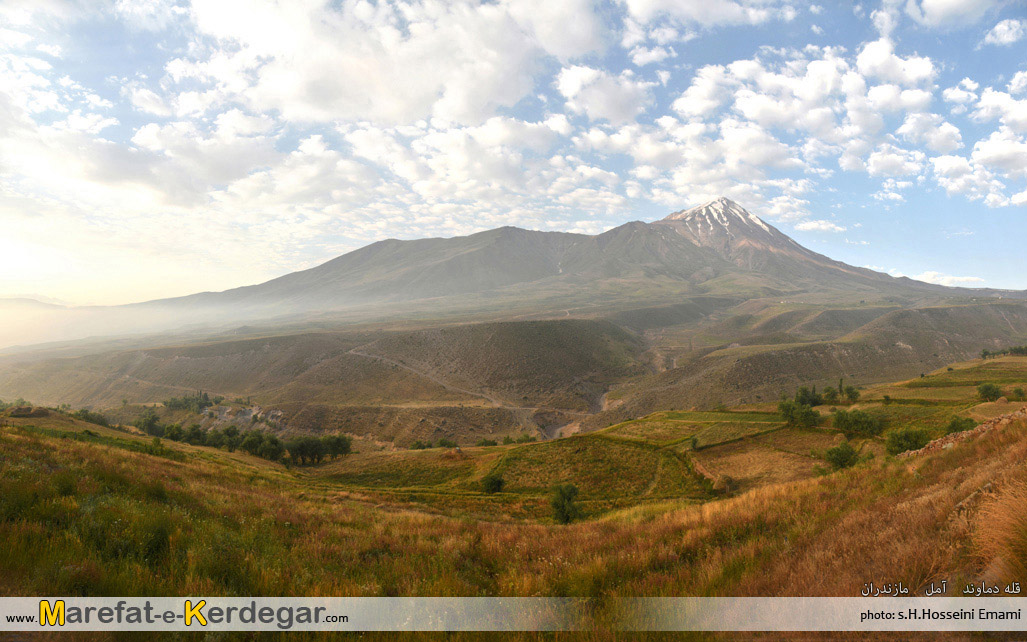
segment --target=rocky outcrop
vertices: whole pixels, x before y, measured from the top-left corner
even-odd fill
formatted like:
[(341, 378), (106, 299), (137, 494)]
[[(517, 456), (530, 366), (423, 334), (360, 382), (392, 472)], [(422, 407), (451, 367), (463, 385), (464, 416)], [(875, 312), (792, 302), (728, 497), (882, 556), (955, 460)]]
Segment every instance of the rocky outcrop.
[(980, 424), (975, 428), (965, 431), (946, 435), (930, 442), (921, 449), (902, 453), (897, 457), (902, 458), (913, 457), (936, 452), (953, 447), (956, 443), (973, 439), (985, 433), (999, 428), (1003, 428), (1016, 421), (1027, 420), (1027, 406), (1014, 412), (991, 419)]

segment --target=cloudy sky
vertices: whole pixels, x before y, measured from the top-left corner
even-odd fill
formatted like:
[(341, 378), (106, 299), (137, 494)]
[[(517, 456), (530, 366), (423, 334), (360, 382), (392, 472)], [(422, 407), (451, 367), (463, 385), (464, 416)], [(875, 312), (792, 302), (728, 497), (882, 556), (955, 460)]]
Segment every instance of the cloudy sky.
[(3, 0), (0, 4), (0, 296), (39, 294), (74, 303), (120, 303), (249, 284), (312, 265), (379, 239), (459, 235), (503, 225), (596, 233), (630, 220), (651, 220), (718, 196), (727, 195), (813, 249), (850, 263), (947, 284), (1027, 289), (1027, 3), (1023, 0), (882, 0), (815, 4), (777, 0), (529, 0), (384, 2), (297, 0), (139, 0), (96, 1)]

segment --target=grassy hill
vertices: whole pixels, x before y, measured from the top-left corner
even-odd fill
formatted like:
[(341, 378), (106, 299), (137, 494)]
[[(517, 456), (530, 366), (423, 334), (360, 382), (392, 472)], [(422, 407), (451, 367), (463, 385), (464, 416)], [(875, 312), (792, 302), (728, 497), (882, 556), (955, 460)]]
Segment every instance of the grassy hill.
[[(0, 443), (0, 593), (80, 595), (254, 594), (395, 595), (858, 595), (864, 582), (903, 582), (914, 591), (943, 577), (954, 587), (969, 581), (1019, 579), (1026, 566), (1023, 516), (1027, 507), (1027, 421), (1008, 421), (939, 449), (909, 458), (893, 458), (871, 447), (882, 438), (868, 440), (864, 459), (851, 469), (832, 472), (819, 456), (840, 438), (827, 420), (820, 429), (789, 429), (769, 410), (758, 406), (718, 412), (662, 412), (589, 434), (550, 442), (474, 448), (358, 453), (318, 466), (289, 468), (240, 453), (154, 440), (127, 430), (104, 428), (52, 412), (44, 417), (4, 417)], [(915, 425), (942, 435), (944, 420), (954, 415), (990, 417), (1026, 404), (982, 402), (970, 393), (972, 383), (993, 382), (1009, 392), (1027, 382), (1027, 357), (1002, 357), (955, 364), (920, 378), (865, 389), (856, 407), (887, 414), (887, 431)], [(551, 485), (572, 482), (582, 489), (583, 520), (567, 526), (553, 524), (547, 505)], [(734, 491), (712, 493), (701, 471), (735, 475), (740, 483)], [(494, 471), (508, 483), (501, 493), (484, 494), (479, 480)], [(695, 450), (690, 437), (708, 432), (711, 441)], [(924, 394), (898, 398), (899, 390)]]

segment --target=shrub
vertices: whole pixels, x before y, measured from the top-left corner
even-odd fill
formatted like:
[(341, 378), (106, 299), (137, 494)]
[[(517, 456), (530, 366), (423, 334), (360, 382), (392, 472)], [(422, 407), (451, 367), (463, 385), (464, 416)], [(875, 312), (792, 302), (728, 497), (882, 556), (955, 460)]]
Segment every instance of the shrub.
[(930, 436), (927, 430), (911, 428), (903, 428), (891, 432), (887, 435), (886, 444), (886, 448), (889, 454), (895, 455), (912, 450), (917, 450), (924, 447), (930, 440)]
[(831, 387), (826, 387), (823, 393), (823, 398), (825, 403), (830, 404), (836, 404), (839, 398), (839, 393), (835, 388)]
[(514, 443), (531, 443), (536, 441), (535, 437), (529, 434), (523, 434), (516, 439)]
[(417, 440), (410, 445), (410, 449), (414, 450), (418, 450), (434, 448), (431, 441), (424, 442)]
[(496, 473), (488, 473), (482, 480), (482, 486), (485, 493), (490, 494), (496, 493), (501, 491), (504, 485), (504, 481), (502, 477)]
[(814, 426), (818, 423), (820, 416), (819, 412), (813, 410), (811, 406), (794, 401), (782, 400), (777, 407), (787, 424), (795, 426), (806, 428)]
[(458, 446), (456, 442), (446, 438), (441, 438), (438, 443), (439, 447), (444, 448), (454, 448)]
[(825, 454), (826, 460), (837, 469), (847, 468), (856, 463), (858, 456), (857, 452), (847, 440), (846, 442), (827, 450)]
[(560, 524), (566, 524), (570, 523), (581, 516), (581, 511), (575, 501), (579, 492), (577, 487), (572, 484), (565, 484), (555, 487), (551, 501), (555, 521)]
[(1018, 401), (1027, 401), (1027, 392), (1021, 387), (1016, 387), (1012, 392), (1012, 396), (1013, 400)]
[(796, 392), (795, 401), (798, 404), (812, 407), (822, 405), (824, 400), (822, 396), (817, 393), (814, 385), (812, 390), (803, 386)]
[(484, 447), (487, 446), (495, 446), (499, 444), (494, 440), (484, 438), (479, 440), (476, 444), (476, 446)]
[(508, 435), (503, 437), (503, 444), (506, 445), (510, 445), (515, 443), (513, 438)]
[(859, 400), (860, 396), (859, 390), (852, 386), (846, 387), (844, 392), (846, 397), (850, 402), (850, 403), (854, 403)]
[(834, 416), (834, 426), (845, 434), (848, 439), (856, 436), (863, 437), (872, 437), (881, 434), (884, 428), (884, 421), (882, 417), (858, 410), (847, 411), (838, 409)]
[(978, 394), (981, 399), (988, 402), (992, 402), (998, 399), (1001, 395), (1001, 389), (996, 384), (990, 383), (982, 383), (977, 387)]
[(973, 419), (964, 417), (953, 417), (946, 429), (946, 434), (951, 434), (965, 431), (974, 428), (977, 424)]

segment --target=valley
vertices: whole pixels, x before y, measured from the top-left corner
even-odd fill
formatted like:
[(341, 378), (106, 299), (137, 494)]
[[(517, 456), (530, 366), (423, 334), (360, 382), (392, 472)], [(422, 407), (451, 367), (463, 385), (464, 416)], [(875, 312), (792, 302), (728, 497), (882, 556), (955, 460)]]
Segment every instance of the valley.
[[(822, 417), (811, 427), (789, 426), (771, 402), (704, 411), (664, 411), (642, 416), (591, 433), (543, 442), (401, 450), (378, 449), (357, 441), (353, 453), (312, 466), (285, 465), (236, 451), (155, 439), (131, 427), (104, 427), (52, 410), (33, 417), (7, 409), (0, 430), (0, 530), (8, 545), (0, 555), (0, 590), (68, 595), (112, 594), (561, 595), (593, 597), (681, 595), (858, 595), (863, 582), (902, 582), (916, 590), (943, 577), (953, 586), (983, 578), (997, 582), (1017, 577), (1022, 533), (1015, 526), (1022, 515), (1023, 459), (1027, 454), (1027, 399), (1016, 400), (1027, 385), (1027, 357), (1001, 356), (958, 362), (916, 378), (863, 387), (857, 401), (816, 407)], [(857, 452), (855, 461), (840, 469), (829, 462), (828, 451), (846, 440), (837, 427), (839, 411), (869, 413), (883, 420), (882, 434), (848, 439)], [(943, 446), (910, 456), (889, 454), (890, 433), (917, 429), (929, 439), (943, 437), (958, 416), (989, 426), (950, 434)], [(554, 523), (549, 500), (553, 486), (570, 483), (579, 488), (580, 517), (567, 526)], [(993, 402), (981, 398), (982, 384), (995, 385), (1002, 396)], [(489, 474), (504, 480), (500, 491), (482, 490)], [(592, 616), (608, 624), (614, 614), (600, 609)]]

